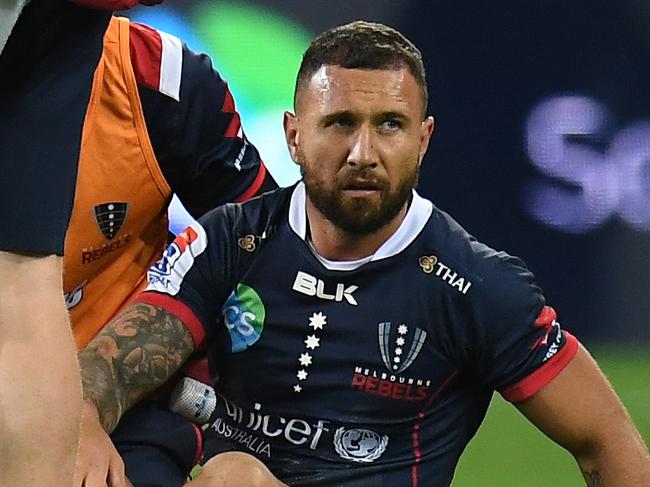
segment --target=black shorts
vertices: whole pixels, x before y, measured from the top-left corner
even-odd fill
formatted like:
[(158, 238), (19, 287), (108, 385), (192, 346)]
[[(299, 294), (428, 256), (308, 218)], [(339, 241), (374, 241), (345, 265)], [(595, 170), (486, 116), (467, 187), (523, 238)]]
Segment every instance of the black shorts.
[(0, 250), (40, 254), (62, 254), (65, 234), (72, 208), (82, 129), (94, 72), (101, 54), (103, 38), (111, 13), (78, 7), (66, 0), (32, 0), (24, 9), (0, 57), (0, 212)]
[(126, 474), (135, 487), (180, 487), (185, 483), (192, 468), (201, 459), (203, 442), (201, 429), (182, 417), (167, 410), (166, 404), (151, 401), (147, 401), (137, 405), (125, 414), (111, 437), (125, 464)]

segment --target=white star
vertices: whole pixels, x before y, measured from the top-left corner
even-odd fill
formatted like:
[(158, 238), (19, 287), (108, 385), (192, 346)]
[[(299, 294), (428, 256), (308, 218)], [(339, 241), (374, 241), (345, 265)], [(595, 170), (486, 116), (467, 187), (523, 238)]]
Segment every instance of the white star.
[(305, 341), (304, 339), (304, 343), (305, 343), (307, 348), (313, 350), (315, 350), (318, 346), (319, 348), (319, 341), (321, 340), (314, 335), (309, 335)]
[(326, 324), (327, 317), (321, 312), (317, 313), (314, 313), (309, 319), (309, 326), (311, 326), (314, 330), (321, 329), (321, 331)]
[(408, 327), (405, 325), (403, 324), (398, 327), (398, 333), (401, 335), (405, 335), (408, 331)]
[(300, 364), (304, 367), (306, 367), (312, 364), (312, 356), (308, 353), (302, 353), (299, 358), (299, 360)]
[(395, 356), (393, 360), (395, 363), (399, 363), (401, 360), (399, 356)]
[(395, 350), (395, 354), (397, 355), (401, 355), (402, 353), (402, 349), (398, 347)]
[(405, 343), (405, 341), (403, 337), (398, 337), (396, 341), (396, 344), (399, 346), (403, 346)]
[(297, 378), (300, 380), (305, 380), (307, 377), (308, 373), (304, 370), (299, 370), (297, 374)]
[(294, 385), (293, 388), (294, 392), (298, 393), (302, 391), (302, 387), (298, 384)]

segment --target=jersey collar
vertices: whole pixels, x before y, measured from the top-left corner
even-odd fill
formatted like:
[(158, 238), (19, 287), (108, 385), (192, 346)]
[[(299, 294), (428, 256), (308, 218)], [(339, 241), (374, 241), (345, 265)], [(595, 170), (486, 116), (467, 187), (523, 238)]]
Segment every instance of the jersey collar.
[[(318, 260), (329, 270), (353, 270), (368, 262), (384, 259), (398, 254), (411, 244), (420, 233), (429, 219), (433, 209), (432, 203), (419, 195), (414, 189), (413, 198), (404, 220), (392, 236), (381, 245), (373, 255), (359, 260), (351, 261), (332, 261), (317, 254), (310, 244), (312, 251)], [(306, 196), (304, 183), (302, 181), (297, 184), (292, 193), (289, 210), (289, 224), (291, 228), (301, 239), (306, 240), (307, 231)]]

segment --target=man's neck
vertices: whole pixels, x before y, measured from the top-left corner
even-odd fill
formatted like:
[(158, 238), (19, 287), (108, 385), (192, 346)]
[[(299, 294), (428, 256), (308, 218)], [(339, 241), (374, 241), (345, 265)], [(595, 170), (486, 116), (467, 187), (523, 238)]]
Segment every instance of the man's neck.
[(318, 254), (326, 259), (336, 261), (350, 261), (359, 260), (372, 255), (395, 233), (405, 218), (407, 213), (408, 205), (405, 205), (393, 219), (375, 232), (365, 235), (360, 235), (347, 232), (338, 227), (317, 210), (307, 196), (306, 201), (307, 222), (313, 247)]

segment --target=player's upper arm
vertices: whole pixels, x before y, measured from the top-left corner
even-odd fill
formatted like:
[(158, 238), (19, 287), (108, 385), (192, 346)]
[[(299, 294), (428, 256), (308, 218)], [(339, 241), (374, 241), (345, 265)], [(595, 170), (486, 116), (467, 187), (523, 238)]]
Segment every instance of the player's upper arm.
[[(192, 214), (196, 217), (225, 202), (242, 201), (277, 186), (266, 169), (257, 150), (245, 137), (232, 95), (227, 84), (213, 68), (210, 58), (204, 54), (197, 54), (176, 38), (137, 23), (131, 23), (131, 56), (150, 140), (162, 172), (173, 190)], [(165, 82), (174, 79), (175, 86)]]
[(206, 338), (210, 339), (215, 325), (221, 317), (221, 307), (231, 290), (232, 253), (229, 245), (234, 240), (230, 235), (229, 219), (226, 207), (221, 207), (211, 212), (189, 226), (168, 246), (160, 260), (151, 267), (147, 275), (148, 285), (144, 292), (139, 296), (138, 301), (145, 302), (160, 307), (180, 319), (193, 337), (197, 349)]
[(519, 259), (503, 254), (487, 275), (479, 290), (480, 296), (476, 304), (477, 351), (479, 372), (482, 385), (499, 391), (507, 399), (513, 402), (521, 401), (534, 394), (557, 375), (574, 358), (578, 345), (577, 340), (561, 328), (555, 310), (547, 305), (543, 295), (532, 274)]
[(596, 442), (606, 439), (609, 435), (620, 436), (624, 434), (623, 428), (629, 427), (629, 418), (617, 396), (596, 364), (584, 347), (580, 346), (575, 358), (552, 380), (532, 396), (516, 404), (522, 413), (552, 439), (566, 448), (577, 456), (593, 447)]

